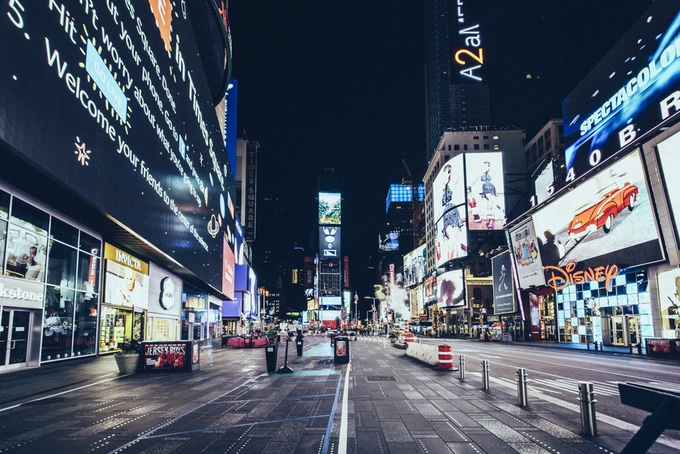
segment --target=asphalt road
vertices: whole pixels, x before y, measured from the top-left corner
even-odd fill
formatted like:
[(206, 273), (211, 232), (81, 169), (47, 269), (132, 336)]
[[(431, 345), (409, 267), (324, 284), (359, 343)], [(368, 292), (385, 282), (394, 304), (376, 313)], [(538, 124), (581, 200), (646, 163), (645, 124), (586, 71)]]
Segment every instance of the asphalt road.
[[(112, 356), (60, 362), (33, 369), (0, 374), (0, 452), (25, 453), (47, 452), (82, 453), (236, 453), (240, 454), (449, 453), (617, 453), (628, 443), (649, 413), (620, 404), (616, 383), (632, 381), (678, 390), (680, 364), (632, 355), (465, 340), (421, 339), (424, 345), (450, 344), (457, 367), (460, 354), (465, 357), (465, 380), (455, 371), (440, 371), (410, 357), (381, 337), (366, 337), (350, 342), (349, 363), (336, 362), (328, 337), (306, 336), (303, 356), (297, 357), (293, 342), (287, 355), (291, 373), (266, 373), (264, 348), (228, 348), (203, 351), (199, 371), (185, 372), (120, 374)], [(595, 391), (598, 435), (589, 437), (582, 433), (577, 396), (579, 382), (592, 382)], [(648, 452), (658, 454), (680, 452), (680, 433), (667, 430)], [(516, 376), (517, 368), (527, 369), (527, 406), (518, 406)], [(489, 362), (489, 390), (482, 390), (481, 361)], [(279, 368), (285, 362), (285, 348), (279, 349)]]

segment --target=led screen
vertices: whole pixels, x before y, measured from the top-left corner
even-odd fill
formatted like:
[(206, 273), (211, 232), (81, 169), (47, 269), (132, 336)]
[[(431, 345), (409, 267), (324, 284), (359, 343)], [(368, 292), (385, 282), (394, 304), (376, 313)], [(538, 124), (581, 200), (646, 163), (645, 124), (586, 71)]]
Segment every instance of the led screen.
[(424, 244), (403, 256), (403, 262), (404, 286), (414, 286), (422, 283), (426, 274), (426, 268), (427, 258), (426, 245)]
[(464, 306), (465, 304), (465, 290), (463, 274), (463, 270), (452, 270), (437, 276), (437, 303), (440, 308)]
[(595, 267), (615, 263), (620, 269), (661, 260), (663, 256), (654, 215), (651, 206), (649, 193), (639, 151), (635, 151), (602, 170), (533, 214), (533, 220), (539, 241), (540, 255), (543, 266), (564, 266), (570, 262), (577, 262), (583, 267)]
[(545, 285), (544, 275), (542, 271), (542, 266), (539, 246), (541, 244), (535, 230), (533, 222), (530, 217), (527, 221), (520, 224), (509, 231), (509, 243), (514, 255), (520, 287), (525, 288), (532, 286), (541, 286)]
[(505, 225), (505, 200), (504, 175), (502, 153), (498, 152), (491, 152), (487, 153), (468, 153), (465, 157), (467, 191), (468, 229), (473, 230), (502, 230)]
[(390, 232), (384, 232), (379, 234), (379, 250), (382, 252), (399, 251), (399, 232), (395, 231)]
[(511, 313), (515, 311), (514, 296), (514, 288), (512, 284), (512, 278), (510, 254), (507, 252), (492, 258), (493, 286), (494, 314), (498, 314)]
[(680, 133), (675, 134), (657, 145), (659, 161), (664, 180), (667, 196), (671, 210), (672, 219), (675, 227), (676, 235), (678, 231), (678, 217), (680, 214), (680, 180), (677, 176), (678, 161), (677, 160), (680, 155)]
[(324, 225), (341, 225), (341, 193), (319, 193), (319, 224)]
[[(432, 186), (433, 200), (433, 218), (438, 221), (443, 215), (456, 207), (462, 207), (465, 203), (465, 188), (463, 166), (463, 155), (453, 156), (449, 161), (445, 163), (435, 179)], [(465, 211), (459, 208), (461, 222), (465, 222)]]
[(319, 246), (320, 254), (322, 259), (329, 258), (336, 258), (341, 257), (341, 227), (331, 226), (319, 226)]
[(678, 115), (678, 96), (676, 91), (680, 80), (680, 54), (677, 50), (676, 40), (680, 37), (680, 14), (677, 1), (657, 0), (645, 14), (572, 92), (563, 102), (563, 111), (565, 142), (565, 160), (567, 167), (567, 181), (571, 181), (602, 162), (627, 145), (639, 142), (641, 137), (656, 129), (662, 122), (669, 122)]
[(0, 132), (0, 146), (18, 154), (102, 211), (218, 289), (221, 289), (222, 235), (224, 223), (231, 222), (226, 210), (227, 194), (234, 189), (224, 150), (224, 139), (220, 130), (192, 28), (187, 13), (168, 2), (5, 2), (0, 9)]
[(467, 222), (465, 204), (465, 188), (463, 166), (463, 155), (453, 157), (443, 166), (433, 184), (433, 215), (435, 220), (435, 249), (437, 266), (441, 266), (452, 260), (467, 256), (467, 232), (465, 227)]

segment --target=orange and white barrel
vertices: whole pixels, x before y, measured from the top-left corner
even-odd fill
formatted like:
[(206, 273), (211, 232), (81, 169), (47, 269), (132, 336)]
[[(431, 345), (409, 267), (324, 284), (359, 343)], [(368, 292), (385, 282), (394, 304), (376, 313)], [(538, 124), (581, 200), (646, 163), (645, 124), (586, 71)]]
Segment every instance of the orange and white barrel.
[(453, 357), (452, 348), (450, 345), (442, 344), (438, 346), (438, 369), (443, 370), (453, 370)]
[(416, 341), (415, 336), (414, 334), (409, 332), (405, 336), (404, 344), (405, 342), (405, 348), (408, 349), (409, 342), (410, 343), (414, 343)]

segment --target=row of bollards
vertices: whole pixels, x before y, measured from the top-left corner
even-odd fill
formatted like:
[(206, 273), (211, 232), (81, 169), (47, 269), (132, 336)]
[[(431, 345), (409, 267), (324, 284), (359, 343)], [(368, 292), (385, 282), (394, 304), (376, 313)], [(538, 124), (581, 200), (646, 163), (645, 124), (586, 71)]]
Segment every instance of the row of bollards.
[[(596, 420), (594, 392), (592, 383), (584, 382), (578, 383), (581, 420), (583, 433), (588, 436), (597, 436)], [(518, 405), (524, 407), (528, 405), (528, 395), (527, 388), (528, 378), (526, 368), (518, 368), (516, 372), (517, 393)], [(482, 390), (490, 390), (489, 380), (490, 382), (489, 361), (484, 359), (481, 363), (482, 367)], [(459, 381), (465, 381), (465, 355), (459, 355)]]

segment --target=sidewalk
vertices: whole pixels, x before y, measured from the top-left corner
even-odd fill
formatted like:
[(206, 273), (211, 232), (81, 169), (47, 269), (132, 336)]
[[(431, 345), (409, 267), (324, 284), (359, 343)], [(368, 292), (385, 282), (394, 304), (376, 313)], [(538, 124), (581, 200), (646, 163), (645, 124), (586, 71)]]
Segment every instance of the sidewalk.
[[(264, 349), (219, 348), (202, 354), (200, 371), (173, 373), (140, 373), (121, 377), (111, 356), (63, 362), (34, 369), (0, 375), (0, 452), (34, 453), (57, 448), (64, 452), (182, 453), (189, 452), (256, 454), (263, 453), (485, 453), (584, 453), (619, 452), (631, 437), (631, 432), (602, 423), (597, 438), (582, 437), (578, 414), (538, 401), (519, 408), (515, 398), (505, 393), (483, 391), (476, 382), (456, 380), (452, 372), (439, 371), (405, 356), (404, 351), (391, 346), (384, 338), (362, 337), (350, 343), (350, 364), (335, 364), (329, 338), (310, 335), (305, 337), (304, 355), (297, 358), (294, 341), (288, 346), (288, 365), (294, 372), (266, 374)], [(678, 451), (657, 443), (651, 452), (662, 454)], [(285, 341), (279, 351), (279, 367), (284, 365)]]

